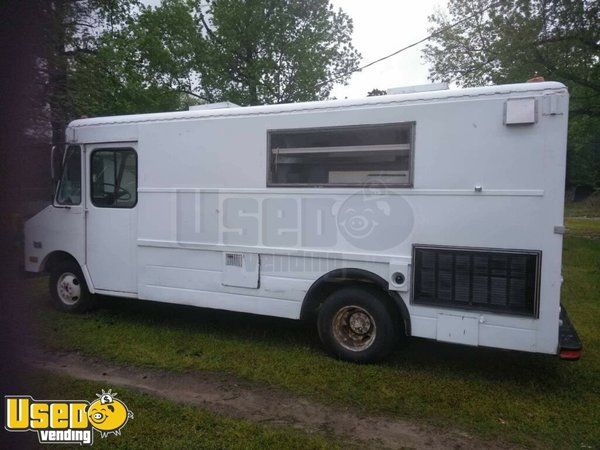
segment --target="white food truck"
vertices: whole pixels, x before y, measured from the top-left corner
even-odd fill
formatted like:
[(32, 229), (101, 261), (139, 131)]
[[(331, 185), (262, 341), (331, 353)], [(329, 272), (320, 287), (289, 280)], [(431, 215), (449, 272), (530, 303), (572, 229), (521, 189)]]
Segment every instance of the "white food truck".
[(405, 335), (467, 345), (560, 355), (564, 359), (579, 359), (581, 343), (560, 302), (568, 101), (566, 86), (552, 81), (465, 89), (419, 92), (358, 99), (247, 107), (209, 107), (189, 111), (83, 119), (69, 124), (62, 167), (53, 204), (26, 221), (25, 270), (50, 273), (50, 292), (56, 306), (65, 311), (82, 312), (94, 304), (99, 294), (296, 319), (313, 319), (324, 346), (334, 356), (361, 363), (383, 358)]

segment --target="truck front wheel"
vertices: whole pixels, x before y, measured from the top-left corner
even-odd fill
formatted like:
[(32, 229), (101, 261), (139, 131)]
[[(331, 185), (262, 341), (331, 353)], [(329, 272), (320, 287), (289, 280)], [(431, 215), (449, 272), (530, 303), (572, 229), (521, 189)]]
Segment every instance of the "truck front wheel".
[(84, 277), (78, 265), (73, 262), (66, 261), (59, 264), (51, 271), (49, 286), (53, 305), (61, 311), (78, 313), (86, 311), (94, 306), (94, 297), (90, 294)]
[(385, 294), (367, 287), (347, 287), (333, 292), (325, 301), (319, 310), (318, 323), (318, 329), (320, 338), (328, 352), (341, 359), (354, 362), (365, 363), (380, 360), (389, 354), (397, 341), (398, 328), (394, 321), (394, 314), (385, 298)]

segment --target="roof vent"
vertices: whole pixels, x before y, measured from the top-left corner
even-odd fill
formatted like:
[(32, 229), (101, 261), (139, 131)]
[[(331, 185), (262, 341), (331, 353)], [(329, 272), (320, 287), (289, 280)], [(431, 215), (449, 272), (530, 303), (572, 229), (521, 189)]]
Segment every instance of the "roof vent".
[(208, 110), (215, 109), (232, 108), (236, 108), (241, 106), (228, 101), (224, 101), (226, 102), (210, 103), (189, 106), (189, 111), (196, 110)]
[(386, 90), (388, 95), (403, 94), (444, 90), (449, 90), (449, 85), (445, 82), (440, 83), (435, 83), (419, 85), (400, 87), (390, 88)]

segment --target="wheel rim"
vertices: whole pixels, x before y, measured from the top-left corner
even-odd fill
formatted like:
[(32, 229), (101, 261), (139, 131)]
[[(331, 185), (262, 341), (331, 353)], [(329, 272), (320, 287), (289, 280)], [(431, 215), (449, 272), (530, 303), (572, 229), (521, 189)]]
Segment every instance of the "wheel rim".
[(57, 285), (57, 291), (59, 299), (66, 305), (72, 306), (78, 302), (81, 296), (81, 287), (80, 282), (77, 276), (69, 272), (65, 272), (58, 278)]
[(367, 349), (372, 344), (375, 339), (377, 330), (376, 324), (371, 314), (363, 308), (358, 306), (346, 306), (340, 309), (335, 315), (333, 319), (333, 330), (336, 341), (343, 347), (352, 351), (361, 351)]

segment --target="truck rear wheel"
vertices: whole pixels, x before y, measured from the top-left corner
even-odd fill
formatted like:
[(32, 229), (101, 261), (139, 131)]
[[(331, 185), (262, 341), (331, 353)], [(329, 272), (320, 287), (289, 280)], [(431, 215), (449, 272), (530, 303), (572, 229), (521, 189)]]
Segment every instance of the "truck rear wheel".
[(87, 311), (95, 305), (94, 298), (89, 292), (85, 279), (79, 267), (76, 263), (67, 261), (59, 264), (51, 271), (49, 286), (51, 296), (55, 307), (62, 311), (77, 313)]
[(327, 298), (320, 309), (318, 319), (318, 330), (320, 338), (328, 352), (341, 359), (353, 362), (366, 363), (380, 360), (389, 354), (397, 341), (398, 331), (394, 319), (394, 315), (382, 292), (366, 287), (348, 287), (336, 291)]

